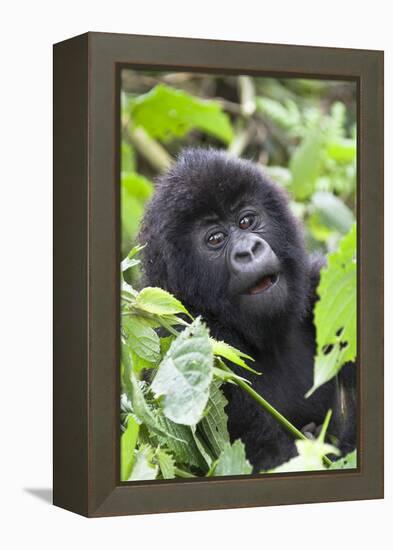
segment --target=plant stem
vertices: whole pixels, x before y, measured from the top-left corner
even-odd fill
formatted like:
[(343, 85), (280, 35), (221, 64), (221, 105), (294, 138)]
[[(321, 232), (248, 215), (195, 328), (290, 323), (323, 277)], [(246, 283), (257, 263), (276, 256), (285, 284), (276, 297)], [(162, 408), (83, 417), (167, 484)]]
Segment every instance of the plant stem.
[(180, 335), (180, 333), (167, 322), (161, 317), (160, 316), (159, 321), (163, 327), (164, 328), (170, 333), (176, 337)]
[[(234, 378), (235, 383), (250, 395), (257, 403), (277, 420), (287, 431), (293, 435), (296, 439), (307, 440), (307, 437), (290, 422), (276, 409), (267, 401), (259, 394), (248, 384), (240, 379)], [(323, 460), (326, 466), (330, 466), (332, 463), (332, 461), (324, 455)]]

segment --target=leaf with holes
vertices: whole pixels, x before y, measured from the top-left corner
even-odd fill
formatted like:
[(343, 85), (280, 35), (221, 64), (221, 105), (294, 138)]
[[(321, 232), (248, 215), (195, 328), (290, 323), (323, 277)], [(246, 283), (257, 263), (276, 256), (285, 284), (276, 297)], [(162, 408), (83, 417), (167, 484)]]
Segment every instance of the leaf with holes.
[(307, 396), (311, 395), (316, 389), (336, 375), (344, 364), (355, 360), (357, 344), (356, 325), (356, 296), (357, 292), (356, 273), (356, 224), (354, 224), (349, 233), (341, 240), (338, 250), (328, 255), (327, 264), (321, 271), (321, 277), (317, 292), (320, 298), (315, 307), (314, 318), (317, 331), (317, 352), (314, 368), (314, 383)]

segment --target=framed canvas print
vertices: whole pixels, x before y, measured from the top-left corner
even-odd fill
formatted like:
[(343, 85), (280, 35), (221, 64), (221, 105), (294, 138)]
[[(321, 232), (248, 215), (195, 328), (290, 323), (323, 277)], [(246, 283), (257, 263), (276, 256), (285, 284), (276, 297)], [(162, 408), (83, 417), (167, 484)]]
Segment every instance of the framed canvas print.
[(90, 33), (54, 45), (54, 504), (90, 517), (375, 498), (383, 497), (383, 52), (374, 51)]

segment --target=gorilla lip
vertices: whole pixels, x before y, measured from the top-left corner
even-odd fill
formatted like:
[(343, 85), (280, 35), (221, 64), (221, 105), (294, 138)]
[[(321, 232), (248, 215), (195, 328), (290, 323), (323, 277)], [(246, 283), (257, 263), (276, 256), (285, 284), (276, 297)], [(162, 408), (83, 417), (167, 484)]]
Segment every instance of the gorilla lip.
[(267, 275), (263, 277), (259, 280), (257, 284), (248, 290), (248, 294), (254, 295), (257, 294), (264, 292), (273, 286), (278, 280), (278, 275), (276, 274), (270, 274), (272, 275)]

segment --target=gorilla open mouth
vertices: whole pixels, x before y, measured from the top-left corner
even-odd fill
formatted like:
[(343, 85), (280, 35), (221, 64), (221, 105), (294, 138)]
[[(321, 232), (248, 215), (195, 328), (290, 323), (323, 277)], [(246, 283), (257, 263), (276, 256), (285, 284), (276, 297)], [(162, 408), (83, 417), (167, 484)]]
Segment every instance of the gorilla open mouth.
[(279, 276), (278, 274), (270, 274), (272, 275), (268, 275), (264, 276), (258, 281), (256, 285), (252, 287), (248, 290), (248, 294), (254, 295), (257, 294), (264, 292), (273, 286), (278, 282)]

